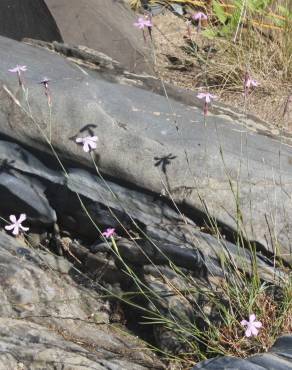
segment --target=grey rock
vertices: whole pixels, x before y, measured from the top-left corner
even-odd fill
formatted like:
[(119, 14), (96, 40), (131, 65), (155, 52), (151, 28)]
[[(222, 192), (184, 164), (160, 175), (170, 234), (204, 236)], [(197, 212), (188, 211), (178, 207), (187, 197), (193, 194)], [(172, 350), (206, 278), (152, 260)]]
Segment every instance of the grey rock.
[(271, 351), (276, 354), (280, 356), (282, 355), (288, 357), (286, 358), (290, 358), (292, 354), (292, 336), (290, 335), (284, 335), (279, 338), (276, 341), (272, 347)]
[(196, 369), (207, 370), (261, 370), (266, 370), (266, 368), (259, 365), (253, 364), (251, 363), (247, 360), (242, 359), (238, 359), (231, 357), (224, 357), (220, 358), (216, 358), (208, 360), (205, 361), (199, 364), (192, 368), (192, 370), (198, 370)]
[[(66, 177), (57, 172), (53, 173), (25, 149), (12, 143), (10, 150), (6, 149), (11, 144), (2, 140), (4, 150), (0, 150), (0, 161), (6, 162), (6, 171), (29, 178), (37, 177), (39, 182), (43, 181), (46, 185), (48, 201), (57, 214), (59, 226), (80, 238), (98, 240), (88, 249), (77, 242), (65, 237), (57, 237), (56, 242), (64, 250), (63, 254), (93, 281), (97, 281), (107, 286), (114, 296), (123, 291), (135, 292), (137, 288), (130, 277), (124, 273), (123, 263), (112, 251), (110, 243), (102, 242), (98, 237), (98, 230), (90, 224), (88, 217), (75, 194), (78, 193), (93, 222), (102, 230), (108, 226), (116, 226), (118, 234), (125, 228), (140, 235), (137, 240), (129, 240), (129, 235), (125, 233), (126, 238), (117, 237), (116, 242), (120, 257), (135, 271), (149, 291), (149, 296), (155, 294), (153, 299), (141, 305), (154, 312), (158, 310), (163, 316), (175, 321), (178, 326), (190, 327), (196, 320), (201, 319), (200, 311), (206, 312), (208, 318), (213, 315), (213, 309), (199, 292), (207, 287), (220, 288), (220, 279), (228, 273), (228, 261), (232, 261), (241, 270), (252, 275), (252, 257), (250, 252), (231, 243), (201, 232), (193, 221), (181, 215), (161, 198), (155, 199), (152, 194), (132, 189), (102, 178), (85, 170), (68, 168)], [(190, 350), (178, 339), (178, 327), (166, 328), (162, 325), (154, 325), (153, 330), (156, 341), (162, 350), (174, 353)], [(273, 281), (285, 277), (258, 255), (258, 271), (261, 278), (267, 281)], [(46, 260), (52, 266), (52, 256), (47, 255)], [(62, 271), (68, 272), (67, 266), (62, 266)], [(175, 265), (177, 270), (171, 269), (168, 265)], [(32, 201), (28, 199), (27, 206)], [(199, 311), (193, 309), (199, 306)], [(31, 169), (28, 163), (32, 163)], [(190, 292), (186, 297), (186, 291)], [(176, 292), (184, 292), (183, 295)], [(12, 201), (13, 206), (17, 203)], [(174, 291), (170, 286), (175, 287)]]
[(238, 359), (231, 357), (226, 357), (216, 358), (204, 361), (197, 365), (193, 367), (193, 370), (201, 369), (204, 370), (223, 370), (227, 369), (242, 370), (287, 370), (292, 369), (292, 362), (291, 349), (292, 335), (285, 335), (277, 339), (277, 340), (268, 353), (260, 354), (252, 356), (246, 359)]
[[(92, 174), (88, 171), (76, 168), (68, 168), (66, 176), (62, 172), (52, 171), (27, 150), (18, 145), (4, 141), (0, 141), (0, 161), (5, 164), (6, 168), (0, 176), (4, 179), (23, 179), (30, 184), (37, 176), (37, 183), (41, 189), (46, 188), (46, 193), (42, 195), (53, 215), (57, 212), (59, 224), (77, 237), (94, 240), (98, 239), (97, 225), (102, 230), (109, 226), (115, 226), (119, 234), (123, 233), (129, 238), (125, 230), (131, 230), (138, 233), (141, 239), (134, 242), (123, 238), (117, 241), (121, 255), (127, 262), (140, 266), (147, 265), (151, 259), (154, 264), (162, 265), (174, 263), (179, 267), (195, 272), (200, 276), (223, 276), (222, 263), (230, 260), (240, 269), (252, 274), (252, 256), (249, 250), (238, 247), (227, 241), (221, 240), (200, 231), (196, 224), (190, 219), (180, 214), (162, 198), (140, 190), (134, 190)], [(283, 274), (273, 268), (268, 262), (258, 255), (258, 270), (261, 278), (267, 281), (284, 278)], [(7, 207), (11, 210), (11, 204), (16, 207), (18, 199), (26, 201), (27, 215), (31, 218), (31, 210), (40, 207), (42, 198), (26, 197), (14, 190), (14, 201), (8, 202)], [(100, 243), (100, 239), (96, 245), (92, 245), (91, 250), (96, 253), (108, 251), (109, 244)], [(90, 222), (79, 201), (75, 194), (80, 195), (95, 226)], [(42, 222), (41, 212), (39, 210), (37, 221)], [(5, 204), (5, 195), (1, 203)], [(22, 180), (21, 187), (26, 183)], [(51, 222), (56, 222), (56, 217)], [(14, 189), (12, 185), (10, 191)]]
[[(273, 253), (277, 241), (279, 254), (290, 263), (290, 240), (291, 208), (288, 201), (290, 192), (290, 161), (291, 149), (289, 145), (284, 145), (275, 137), (267, 137), (256, 132), (260, 130), (258, 122), (247, 120), (246, 125), (234, 121), (231, 114), (209, 114), (205, 127), (201, 109), (180, 103), (132, 86), (111, 83), (99, 77), (97, 73), (78, 68), (59, 56), (2, 38), (0, 42), (1, 66), (0, 78), (11, 94), (5, 89), (1, 90), (0, 132), (27, 145), (44, 150), (46, 144), (35, 124), (15, 103), (10, 94), (26, 104), (17, 88), (16, 78), (5, 71), (19, 59), (30, 67), (26, 79), (33, 116), (39, 122), (44, 133), (48, 134), (48, 112), (46, 98), (42, 94), (41, 86), (35, 83), (45, 74), (52, 78), (51, 89), (53, 100), (52, 121), (53, 143), (63, 158), (93, 168), (90, 157), (69, 138), (80, 136), (80, 131), (89, 124), (96, 125), (90, 130), (99, 136), (99, 145), (94, 155), (97, 164), (103, 173), (158, 195), (166, 186), (174, 201), (194, 217), (199, 216), (207, 221), (206, 208), (213, 218), (230, 233), (236, 233), (239, 225), (247, 240), (255, 241), (260, 249), (269, 255)], [(242, 216), (242, 226), (236, 223), (236, 193), (237, 185), (239, 190), (238, 201)], [(160, 166), (170, 154), (175, 157), (166, 166), (166, 171)], [(85, 128), (82, 134), (88, 134)], [(186, 152), (190, 165), (186, 160)]]
[(135, 347), (143, 348), (143, 344), (129, 334), (122, 334), (115, 330), (109, 323), (109, 314), (103, 308), (105, 304), (99, 297), (99, 293), (80, 284), (71, 277), (74, 267), (68, 261), (44, 251), (34, 250), (24, 247), (15, 239), (0, 231), (0, 297), (1, 301), (0, 314), (0, 369), (15, 369), (22, 364), (24, 369), (79, 369), (83, 368), (104, 369), (158, 369), (163, 367), (147, 350), (134, 352)]
[(0, 328), (1, 332), (0, 343), (1, 352), (0, 363), (0, 369), (9, 369), (38, 370), (42, 369), (51, 370), (60, 369), (73, 370), (89, 369), (100, 370), (114, 370), (121, 369), (140, 370), (159, 368), (154, 365), (154, 367), (146, 367), (137, 363), (133, 364), (125, 359), (108, 355), (103, 359), (100, 355), (100, 350), (92, 350), (91, 352), (79, 345), (64, 339), (62, 336), (43, 326), (28, 321), (0, 318)]
[(0, 4), (0, 12), (1, 16), (0, 27), (0, 35), (8, 37), (13, 39), (20, 40), (25, 37), (29, 37), (46, 41), (62, 41), (61, 35), (54, 19), (48, 8), (43, 0), (34, 1), (36, 0), (12, 0), (14, 1), (6, 0), (2, 0)]
[[(45, 188), (38, 180), (24, 176), (11, 170), (10, 174), (5, 172), (0, 173), (0, 181), (2, 212), (10, 215), (12, 208), (14, 213), (22, 213), (24, 203), (29, 210), (30, 218), (46, 224), (53, 224), (56, 220), (56, 213), (50, 206), (44, 193)], [(12, 202), (11, 199), (18, 199), (20, 202)]]
[(1, 154), (0, 159), (1, 167), (2, 171), (11, 167), (15, 169), (19, 170), (24, 174), (29, 174), (42, 179), (45, 179), (58, 184), (61, 184), (65, 182), (64, 176), (61, 174), (44, 165), (43, 163), (28, 151), (22, 147), (15, 143), (2, 140), (0, 140), (0, 146)]
[(63, 0), (46, 0), (47, 5), (54, 17), (61, 32), (64, 42), (76, 45), (83, 45), (90, 48), (104, 53), (117, 60), (125, 66), (129, 71), (142, 72), (152, 72), (150, 55), (151, 45), (145, 46), (142, 35), (142, 32), (132, 25), (136, 19), (135, 15), (124, 1), (106, 0), (70, 0), (70, 2)]

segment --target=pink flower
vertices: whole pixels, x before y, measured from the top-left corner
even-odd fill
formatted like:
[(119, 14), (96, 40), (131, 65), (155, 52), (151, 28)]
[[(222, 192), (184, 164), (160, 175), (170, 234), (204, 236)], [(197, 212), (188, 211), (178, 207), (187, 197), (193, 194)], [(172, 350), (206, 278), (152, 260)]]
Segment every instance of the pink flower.
[(5, 226), (5, 229), (11, 231), (9, 230), (13, 230), (12, 233), (14, 235), (18, 235), (21, 229), (23, 231), (28, 231), (29, 229), (28, 227), (24, 227), (20, 224), (27, 219), (25, 214), (20, 214), (20, 216), (18, 220), (17, 220), (15, 215), (10, 215), (9, 218), (12, 223), (13, 224)]
[(198, 22), (197, 25), (197, 31), (198, 33), (201, 29), (201, 25), (202, 21), (207, 20), (208, 18), (206, 14), (202, 12), (198, 12), (194, 14), (193, 13), (192, 18)]
[(244, 78), (244, 93), (245, 97), (246, 97), (248, 93), (250, 88), (252, 87), (256, 87), (260, 84), (257, 81), (251, 78), (248, 72), (246, 72)]
[(52, 101), (50, 92), (48, 83), (50, 82), (50, 79), (46, 77), (45, 77), (38, 83), (43, 85), (45, 89), (45, 94), (48, 100), (48, 104), (51, 105)]
[(201, 99), (205, 99), (205, 101), (206, 103), (210, 103), (212, 99), (216, 99), (217, 97), (218, 96), (208, 93), (199, 93), (197, 96), (197, 98)]
[(139, 17), (137, 22), (134, 23), (134, 27), (135, 26), (138, 28), (143, 30), (146, 27), (152, 27), (153, 25), (150, 19), (149, 19), (145, 17)]
[(204, 108), (204, 115), (206, 116), (208, 112), (208, 104), (212, 102), (211, 101), (212, 99), (216, 99), (217, 97), (218, 96), (208, 93), (199, 93), (197, 96), (197, 98), (201, 99), (205, 99)]
[(13, 73), (17, 73), (19, 84), (19, 85), (23, 87), (23, 82), (21, 76), (21, 72), (23, 72), (27, 71), (27, 67), (26, 66), (22, 66), (18, 65), (17, 66), (8, 70), (9, 72)]
[(109, 238), (112, 237), (115, 233), (115, 229), (113, 228), (107, 228), (102, 234), (105, 238)]
[(192, 18), (195, 20), (199, 21), (203, 20), (207, 20), (208, 18), (206, 14), (202, 12), (198, 12), (194, 14), (193, 13)]
[(251, 314), (249, 317), (249, 321), (245, 320), (242, 320), (241, 323), (242, 326), (246, 326), (247, 327), (245, 333), (245, 335), (246, 337), (257, 336), (257, 335), (259, 331), (257, 330), (262, 327), (262, 323), (259, 321), (254, 321), (256, 320), (256, 316), (255, 314)]
[(91, 150), (96, 149), (97, 145), (96, 142), (98, 141), (98, 137), (96, 136), (87, 136), (89, 137), (81, 138), (76, 138), (76, 142), (79, 143), (81, 143), (83, 145), (83, 149), (85, 152), (89, 152)]
[(19, 73), (23, 72), (27, 71), (27, 67), (26, 66), (22, 66), (18, 65), (17, 66), (8, 70), (8, 71), (12, 73), (16, 73), (21, 74)]
[(258, 86), (258, 82), (256, 80), (249, 78), (245, 81), (245, 84), (246, 88), (254, 87)]
[(43, 84), (46, 89), (48, 88), (48, 84), (50, 81), (50, 79), (46, 77), (42, 77), (44, 78), (39, 82), (39, 84)]

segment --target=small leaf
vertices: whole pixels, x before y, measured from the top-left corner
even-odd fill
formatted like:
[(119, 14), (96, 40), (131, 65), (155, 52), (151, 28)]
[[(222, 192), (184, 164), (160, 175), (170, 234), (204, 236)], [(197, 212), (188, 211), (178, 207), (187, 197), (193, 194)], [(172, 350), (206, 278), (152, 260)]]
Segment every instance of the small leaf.
[(220, 22), (220, 23), (225, 24), (226, 20), (227, 20), (227, 15), (225, 13), (224, 9), (220, 3), (218, 1), (214, 0), (213, 3), (213, 9), (214, 13)]

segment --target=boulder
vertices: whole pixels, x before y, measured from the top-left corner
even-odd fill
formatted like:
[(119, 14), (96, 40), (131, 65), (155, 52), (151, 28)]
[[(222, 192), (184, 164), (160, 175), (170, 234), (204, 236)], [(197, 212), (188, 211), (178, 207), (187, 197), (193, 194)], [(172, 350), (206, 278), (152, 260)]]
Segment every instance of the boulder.
[[(111, 369), (130, 369), (135, 370), (162, 369), (163, 365), (145, 347), (141, 341), (111, 324), (109, 302), (101, 299), (97, 283), (94, 289), (76, 280), (76, 268), (62, 257), (58, 257), (44, 250), (34, 250), (24, 245), (21, 239), (16, 239), (0, 231), (0, 297), (1, 301), (0, 314), (0, 369), (79, 369), (83, 368), (100, 370)], [(134, 351), (138, 346), (140, 351)]]
[[(34, 246), (43, 249), (44, 244), (68, 258), (76, 267), (71, 266), (71, 270), (75, 277), (84, 281), (85, 276), (90, 282), (90, 287), (98, 287), (118, 301), (121, 296), (129, 294), (138, 301), (136, 306), (146, 308), (153, 313), (159, 311), (163, 316), (175, 321), (178, 326), (189, 326), (207, 316), (209, 320), (216, 319), (218, 313), (204, 292), (207, 287), (218, 292), (222, 281), (230, 275), (230, 260), (241, 271), (250, 276), (253, 272), (254, 257), (257, 259), (257, 271), (261, 279), (267, 282), (274, 282), (286, 277), (258, 254), (253, 257), (249, 251), (205, 233), (189, 218), (178, 213), (176, 209), (159, 197), (155, 197), (147, 192), (116, 183), (109, 179), (105, 182), (101, 177), (81, 168), (74, 162), (74, 168), (67, 167), (65, 175), (61, 170), (52, 169), (55, 163), (52, 157), (34, 150), (34, 154), (16, 143), (0, 140), (0, 162), (5, 164), (0, 175), (0, 180), (8, 178), (0, 194), (1, 216), (8, 218), (9, 212), (26, 212), (29, 224), (28, 241), (34, 240)], [(162, 325), (149, 325), (147, 331), (151, 331), (159, 348), (166, 352), (175, 353), (188, 350), (179, 338), (179, 330), (167, 329)], [(119, 255), (113, 254), (113, 246), (101, 237), (100, 231), (109, 226), (116, 228), (116, 246)], [(128, 322), (134, 321), (136, 328), (142, 336), (145, 328), (137, 323), (142, 312), (133, 313), (133, 307), (129, 304), (125, 315)], [(37, 189), (42, 189), (41, 196), (26, 196), (28, 190), (19, 191), (19, 178), (26, 184), (38, 184)], [(152, 298), (141, 302), (140, 292), (135, 282), (125, 271), (125, 266), (129, 266), (141, 283), (145, 292)], [(62, 271), (71, 265), (60, 258), (46, 255), (44, 266), (51, 268), (52, 264), (48, 257), (57, 259)], [(44, 218), (43, 197), (55, 215), (55, 219)], [(52, 304), (48, 318), (47, 324), (55, 323), (55, 310), (59, 310), (59, 306)], [(38, 291), (28, 284), (29, 295), (26, 304), (37, 299)], [(54, 285), (44, 272), (39, 274), (44, 285), (43, 290)], [(21, 284), (26, 281), (23, 277), (13, 284), (13, 292)], [(29, 248), (21, 249), (22, 254), (29, 255)], [(39, 315), (39, 307), (32, 306), (33, 311)], [(22, 208), (15, 208), (21, 200)], [(180, 291), (193, 293), (179, 295)], [(38, 260), (32, 260), (38, 267)], [(40, 233), (45, 236), (35, 237)], [(22, 293), (16, 292), (20, 298)], [(56, 300), (62, 299), (56, 295)], [(10, 196), (8, 202), (7, 192)]]
[(151, 67), (151, 46), (144, 43), (142, 32), (133, 26), (135, 19), (135, 15), (125, 1), (105, 0), (70, 0), (69, 2), (65, 0), (45, 0), (47, 5), (54, 17), (60, 30), (62, 37), (66, 43), (77, 45), (82, 45), (104, 53), (117, 60), (125, 66), (129, 71), (154, 73)]
[(55, 21), (50, 12), (44, 0), (2, 0), (0, 4), (0, 35), (8, 37), (17, 40), (27, 37), (47, 41), (63, 41)]
[(292, 335), (285, 335), (277, 339), (277, 340), (268, 353), (260, 354), (252, 356), (246, 359), (237, 359), (233, 357), (227, 357), (216, 358), (204, 361), (193, 367), (192, 370), (225, 370), (229, 369), (248, 370), (271, 370), (275, 369), (280, 370), (287, 370), (292, 369), (291, 351), (292, 339)]
[[(109, 70), (107, 75), (73, 64), (66, 59), (49, 51), (26, 45), (4, 38), (0, 38), (0, 81), (1, 85), (0, 134), (29, 147), (52, 153), (52, 148), (47, 144), (51, 121), (52, 144), (62, 161), (70, 161), (95, 171), (91, 156), (75, 143), (74, 138), (94, 134), (99, 137), (98, 146), (92, 155), (99, 169), (103, 174), (114, 178), (116, 182), (126, 184), (167, 200), (170, 196), (189, 218), (198, 223), (210, 222), (210, 217), (218, 223), (221, 231), (231, 242), (240, 232), (248, 242), (255, 242), (259, 251), (270, 257), (275, 252), (288, 263), (292, 263), (291, 250), (291, 235), (292, 209), (290, 205), (291, 183), (291, 145), (272, 135), (268, 136), (261, 133), (261, 127), (256, 120), (249, 119), (238, 121), (231, 109), (229, 116), (227, 110), (209, 114), (205, 124), (201, 106), (184, 104), (138, 87), (145, 85), (142, 79), (111, 78)], [(25, 75), (25, 85), (28, 89), (29, 111), (27, 99), (18, 86), (16, 77), (6, 71), (20, 61), (29, 67)], [(49, 84), (52, 101), (51, 119), (43, 86), (37, 83), (44, 75), (52, 79)], [(60, 169), (57, 159), (54, 166)]]
[[(250, 251), (238, 247), (230, 242), (218, 239), (212, 235), (202, 232), (198, 226), (189, 218), (178, 213), (177, 210), (160, 197), (156, 198), (141, 189), (132, 189), (124, 184), (119, 184), (107, 179), (106, 183), (98, 174), (92, 174), (87, 170), (78, 168), (76, 163), (74, 168), (67, 167), (66, 175), (60, 170), (53, 170), (54, 162), (51, 157), (44, 158), (46, 165), (33, 154), (21, 146), (11, 142), (0, 140), (0, 162), (7, 164), (0, 175), (0, 186), (2, 178), (2, 189), (0, 193), (1, 215), (7, 217), (12, 210), (17, 213), (25, 212), (31, 225), (42, 224), (44, 229), (57, 222), (60, 228), (69, 232), (74, 238), (83, 240), (90, 244), (90, 249), (92, 253), (104, 252), (109, 253), (110, 249), (108, 243), (102, 243), (99, 237), (97, 226), (102, 230), (109, 226), (115, 227), (119, 236), (124, 236), (129, 239), (120, 238), (117, 242), (122, 259), (135, 266), (147, 266), (151, 260), (156, 265), (168, 265), (169, 260), (179, 268), (187, 269), (198, 276), (222, 277), (226, 272), (222, 272), (223, 255), (227, 260), (231, 258), (240, 270), (252, 274), (252, 256)], [(260, 277), (266, 281), (274, 281), (275, 277), (280, 278), (285, 276), (275, 270), (270, 263), (258, 254), (257, 266)], [(141, 240), (135, 242), (130, 240), (125, 230), (132, 230), (140, 235)], [(91, 222), (81, 206), (77, 193), (90, 214)], [(19, 185), (23, 185), (25, 190), (19, 191)], [(78, 256), (78, 247), (72, 246)], [(15, 208), (21, 201), (22, 208)], [(39, 158), (44, 155), (39, 152)], [(32, 195), (29, 190), (33, 191)]]

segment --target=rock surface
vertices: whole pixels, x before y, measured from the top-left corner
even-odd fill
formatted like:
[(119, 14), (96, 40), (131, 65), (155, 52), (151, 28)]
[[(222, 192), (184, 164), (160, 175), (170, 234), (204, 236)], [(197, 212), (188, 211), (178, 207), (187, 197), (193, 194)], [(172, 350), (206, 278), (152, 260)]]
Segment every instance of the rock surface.
[(292, 361), (291, 357), (292, 351), (291, 352), (292, 344), (292, 335), (287, 335), (279, 338), (275, 343), (268, 353), (261, 354), (253, 356), (247, 359), (237, 359), (232, 357), (228, 357), (216, 358), (210, 360), (204, 361), (199, 364), (194, 366), (192, 370), (230, 370), (228, 369), (237, 370), (287, 370), (292, 369)]
[[(1, 38), (1, 67), (0, 78), (2, 83), (0, 121), (2, 134), (35, 148), (50, 151), (42, 135), (49, 132), (48, 124), (49, 116), (46, 98), (37, 82), (45, 75), (53, 79), (50, 85), (53, 102), (52, 115), (52, 131), (53, 145), (61, 154), (63, 159), (69, 158), (82, 165), (93, 168), (92, 159), (71, 139), (79, 135), (97, 134), (99, 138), (98, 147), (94, 155), (97, 164), (103, 173), (121, 181), (157, 194), (170, 192), (171, 196), (192, 219), (208, 220), (205, 207), (227, 234), (236, 233), (238, 225), (247, 239), (256, 241), (259, 249), (268, 255), (273, 254), (276, 242), (279, 253), (287, 262), (291, 262), (290, 250), (292, 211), (289, 206), (291, 189), (291, 146), (282, 143), (275, 137), (269, 137), (257, 133), (258, 125), (256, 121), (248, 121), (250, 128), (242, 122), (235, 122), (225, 114), (210, 114), (204, 126), (201, 108), (182, 104), (133, 86), (134, 80), (114, 82), (107, 81), (105, 76), (76, 66), (59, 56), (49, 52)], [(15, 77), (5, 71), (19, 60), (30, 67), (25, 76), (33, 118), (21, 110), (15, 102), (16, 98), (25, 106), (26, 102), (18, 89)], [(242, 226), (236, 223), (238, 208), (242, 216)], [(143, 81), (136, 80), (136, 85), (143, 85)], [(33, 120), (40, 123), (39, 129)]]
[[(46, 256), (41, 266), (45, 270), (38, 275), (44, 285), (41, 291), (56, 289), (60, 295), (53, 294), (51, 305), (46, 304), (45, 312), (31, 302), (48, 300), (44, 292), (40, 295), (34, 284), (27, 284), (34, 280), (20, 273), (14, 284), (5, 281), (5, 276), (1, 281), (15, 293), (21, 301), (21, 314), (25, 314), (26, 306), (30, 307), (31, 313), (30, 317), (41, 317), (42, 321), (59, 329), (61, 324), (56, 314), (63, 310), (69, 316), (68, 310), (55, 303), (61, 301), (68, 304), (63, 296), (64, 292), (70, 292), (68, 300), (74, 299), (75, 292), (70, 286), (64, 286), (66, 279), (60, 284), (51, 281), (51, 276), (45, 274), (52, 269), (52, 260), (58, 259), (57, 264), (65, 274), (69, 273), (84, 281), (83, 272), (90, 281), (90, 287), (97, 287), (113, 297), (118, 297), (124, 294), (140, 295), (134, 280), (124, 273), (125, 265), (129, 266), (151, 298), (155, 291), (155, 298), (144, 301), (138, 300), (137, 304), (154, 312), (154, 306), (164, 317), (175, 318), (177, 325), (191, 325), (194, 321), (201, 320), (202, 311), (211, 318), (217, 315), (206, 296), (202, 293), (206, 288), (220, 290), (221, 281), (228, 273), (230, 259), (241, 271), (251, 274), (253, 261), (250, 252), (213, 236), (202, 232), (192, 220), (180, 214), (162, 199), (155, 199), (153, 194), (132, 189), (94, 175), (87, 170), (67, 167), (66, 175), (61, 171), (51, 169), (48, 165), (54, 165), (53, 159), (38, 153), (42, 161), (18, 144), (0, 140), (0, 162), (5, 163), (1, 175), (23, 180), (24, 184), (33, 184), (37, 181), (50, 210), (56, 215), (50, 225), (39, 205), (40, 199), (33, 197), (24, 197), (22, 192), (18, 193), (18, 184), (11, 180), (8, 186), (4, 186), (0, 194), (1, 215), (7, 219), (9, 214), (21, 199), (23, 207), (18, 211), (27, 213), (30, 229), (28, 241), (33, 241), (34, 246), (43, 249), (43, 243), (67, 257), (76, 267), (72, 266), (60, 257)], [(186, 349), (178, 339), (175, 332), (160, 325), (154, 325), (149, 328), (160, 348), (167, 352), (178, 353)], [(267, 282), (285, 278), (267, 262), (257, 255), (258, 275)], [(103, 230), (109, 225), (115, 227), (117, 232), (116, 243), (119, 253), (115, 255), (111, 244), (103, 241), (98, 230)], [(22, 248), (19, 253), (29, 256), (31, 251), (27, 248)], [(92, 302), (98, 312), (93, 315), (103, 316), (96, 302)], [(134, 320), (129, 306), (126, 321)], [(74, 315), (79, 318), (85, 316), (75, 307)], [(52, 229), (56, 221), (63, 235)], [(176, 293), (182, 291), (191, 291), (187, 296)], [(85, 292), (85, 297), (80, 298), (84, 303), (89, 292)], [(9, 256), (6, 261), (15, 265), (15, 260), (10, 261)], [(30, 260), (38, 266), (38, 259)], [(41, 234), (35, 242), (35, 233)], [(137, 328), (139, 319), (135, 318)], [(96, 334), (92, 331), (89, 338)], [(7, 193), (11, 195), (7, 202)], [(23, 262), (21, 268), (27, 268)], [(19, 279), (20, 287), (16, 287)], [(24, 292), (22, 284), (26, 286)], [(176, 269), (171, 268), (175, 264)]]
[(100, 298), (100, 294), (96, 291), (79, 284), (74, 277), (74, 266), (63, 258), (40, 250), (33, 250), (14, 238), (0, 231), (0, 297), (1, 301), (0, 314), (0, 369), (90, 369), (144, 369), (162, 369), (163, 367), (158, 360), (146, 350), (135, 351), (136, 347), (143, 348), (143, 344), (133, 337), (110, 323), (109, 304)]
[(124, 1), (106, 0), (69, 0), (45, 0), (50, 10), (54, 17), (61, 32), (64, 42), (76, 45), (82, 45), (106, 54), (122, 63), (129, 71), (154, 73), (151, 67), (151, 45), (145, 45), (142, 35), (142, 32), (134, 27), (135, 17), (134, 13), (129, 8)]
[(1, 0), (0, 5), (0, 35), (8, 37), (13, 39), (20, 40), (25, 37), (47, 41), (63, 41), (55, 21), (48, 8), (43, 0)]
[[(6, 322), (5, 341), (0, 337), (1, 362), (30, 369), (55, 367), (58, 360), (64, 368), (90, 367), (95, 368), (158, 369), (164, 366), (129, 334), (125, 337), (117, 332), (112, 324), (116, 315), (123, 331), (130, 327), (140, 335), (143, 312), (138, 314), (129, 302), (125, 309), (112, 309), (117, 299), (130, 296), (146, 310), (155, 311), (181, 325), (190, 325), (201, 319), (201, 312), (212, 320), (217, 314), (202, 293), (206, 287), (219, 291), (222, 278), (227, 275), (230, 261), (241, 271), (249, 275), (253, 273), (253, 261), (249, 250), (234, 244), (237, 232), (238, 208), (241, 213), (243, 231), (247, 241), (256, 241), (259, 253), (255, 254), (260, 278), (267, 282), (285, 278), (269, 259), (274, 250), (275, 236), (281, 257), (291, 263), (289, 226), (292, 216), (292, 211), (287, 200), (291, 191), (290, 166), (291, 147), (273, 137), (260, 135), (257, 121), (235, 122), (233, 116), (223, 115), (220, 110), (208, 116), (205, 126), (200, 106), (185, 104), (149, 91), (152, 85), (157, 92), (157, 83), (154, 79), (127, 74), (120, 64), (96, 53), (97, 63), (73, 62), (51, 51), (22, 44), (0, 37), (0, 187), (1, 217), (8, 218), (9, 214), (25, 212), (30, 230), (26, 239), (13, 239), (0, 231), (0, 275), (1, 285), (0, 330)], [(148, 331), (154, 343), (167, 352), (176, 354), (189, 349), (182, 346), (175, 330), (153, 324)], [(90, 154), (84, 152), (74, 139), (96, 134), (99, 138), (97, 149)], [(27, 95), (19, 86), (16, 76), (6, 71), (20, 60), (29, 68), (23, 77)], [(225, 239), (201, 230), (210, 217), (215, 219)], [(115, 245), (101, 237), (101, 232), (107, 227), (115, 227), (117, 233)], [(50, 77), (49, 90), (52, 100), (52, 109), (50, 113), (44, 88), (39, 82), (44, 76)], [(142, 297), (133, 277), (141, 283), (151, 299)], [(245, 360), (221, 359), (213, 361), (236, 361), (241, 365)], [(29, 351), (17, 348), (24, 341)], [(27, 248), (28, 239), (37, 249)], [(62, 49), (58, 43), (51, 50)], [(76, 47), (74, 58), (81, 52)], [(105, 294), (113, 300), (100, 297)], [(48, 139), (52, 131), (52, 144)], [(266, 354), (256, 358), (268, 358)]]

